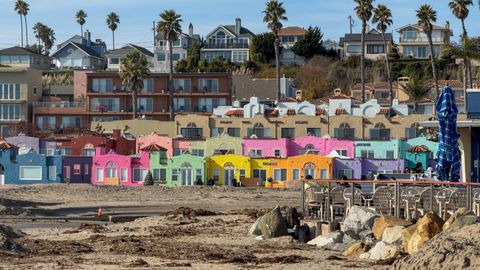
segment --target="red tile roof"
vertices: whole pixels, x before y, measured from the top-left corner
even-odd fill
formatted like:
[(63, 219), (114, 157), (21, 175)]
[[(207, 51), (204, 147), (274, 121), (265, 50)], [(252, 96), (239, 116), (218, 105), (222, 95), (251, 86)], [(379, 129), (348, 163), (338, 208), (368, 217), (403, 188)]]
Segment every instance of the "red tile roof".
[(346, 110), (342, 108), (337, 108), (335, 112), (335, 115), (339, 115), (346, 114)]
[(166, 151), (168, 150), (164, 148), (158, 145), (158, 144), (153, 143), (149, 145), (141, 149), (141, 150), (150, 152), (157, 151)]
[(242, 115), (244, 114), (244, 110), (242, 109), (233, 109), (235, 110), (230, 110), (226, 112), (226, 115), (230, 116), (231, 115)]
[(380, 108), (379, 112), (377, 113), (380, 114), (388, 115), (390, 111), (390, 108)]
[(295, 109), (288, 109), (287, 111), (287, 115), (295, 115), (296, 113)]
[(305, 29), (300, 27), (295, 26), (291, 26), (289, 27), (285, 27), (280, 30), (278, 34), (281, 36), (284, 35), (305, 35), (306, 31)]
[(1, 141), (0, 144), (0, 149), (2, 150), (7, 149), (16, 148), (16, 146), (8, 143), (5, 141)]
[(276, 109), (266, 109), (265, 111), (265, 115), (269, 116), (273, 116), (278, 115), (278, 110)]
[(422, 145), (416, 145), (418, 146), (414, 146), (408, 149), (407, 151), (415, 153), (426, 153), (431, 152), (426, 146)]
[(324, 115), (325, 114), (325, 110), (320, 108), (318, 108), (316, 109), (316, 113), (317, 117), (319, 115)]

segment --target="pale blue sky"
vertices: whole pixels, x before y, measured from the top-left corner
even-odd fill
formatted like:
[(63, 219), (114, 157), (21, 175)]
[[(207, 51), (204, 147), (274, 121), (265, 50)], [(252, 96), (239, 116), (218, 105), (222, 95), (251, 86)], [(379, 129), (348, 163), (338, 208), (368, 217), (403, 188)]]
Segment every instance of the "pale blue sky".
[[(76, 11), (83, 8), (88, 14), (87, 22), (84, 28), (91, 30), (93, 39), (100, 38), (105, 40), (110, 48), (112, 42), (111, 33), (105, 23), (105, 18), (108, 13), (113, 11), (119, 14), (121, 23), (116, 33), (116, 41), (117, 47), (126, 43), (134, 43), (152, 49), (153, 34), (151, 29), (153, 20), (157, 21), (161, 11), (173, 8), (182, 15), (184, 31), (187, 31), (188, 23), (193, 22), (195, 32), (203, 36), (220, 24), (233, 24), (236, 17), (241, 17), (242, 25), (257, 33), (267, 31), (261, 15), (266, 0), (132, 0), (27, 0), (30, 5), (30, 12), (28, 16), (30, 43), (34, 42), (31, 26), (35, 23), (40, 21), (52, 27), (56, 33), (58, 43), (81, 31), (74, 17)], [(324, 34), (324, 38), (337, 39), (349, 30), (347, 15), (354, 15), (353, 8), (353, 0), (338, 0), (334, 1), (320, 0), (283, 0), (289, 20), (284, 26), (295, 25), (306, 27), (311, 25), (320, 26)], [(394, 20), (394, 26), (390, 31), (407, 24), (416, 22), (415, 11), (422, 3), (430, 3), (438, 12), (438, 24), (443, 25), (445, 21), (449, 20), (454, 30), (456, 39), (461, 29), (459, 21), (453, 16), (448, 8), (448, 0), (376, 0), (375, 4), (382, 3), (388, 5), (392, 9)], [(0, 0), (0, 49), (20, 43), (20, 27), (19, 17), (13, 10), (14, 0)], [(480, 14), (480, 10), (477, 4), (472, 8), (470, 16), (467, 21), (467, 25), (470, 35), (480, 35), (480, 25), (474, 21)], [(360, 30), (358, 23), (353, 32)]]

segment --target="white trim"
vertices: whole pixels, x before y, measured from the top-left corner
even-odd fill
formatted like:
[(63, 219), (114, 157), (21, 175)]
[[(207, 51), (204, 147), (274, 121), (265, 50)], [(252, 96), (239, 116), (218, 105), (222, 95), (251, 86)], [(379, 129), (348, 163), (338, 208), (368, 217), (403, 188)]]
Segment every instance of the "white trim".
[(237, 35), (229, 30), (223, 25), (220, 25), (218, 26), (212, 31), (205, 36), (205, 40), (206, 40), (217, 31), (221, 28), (230, 34), (234, 37), (237, 37)]

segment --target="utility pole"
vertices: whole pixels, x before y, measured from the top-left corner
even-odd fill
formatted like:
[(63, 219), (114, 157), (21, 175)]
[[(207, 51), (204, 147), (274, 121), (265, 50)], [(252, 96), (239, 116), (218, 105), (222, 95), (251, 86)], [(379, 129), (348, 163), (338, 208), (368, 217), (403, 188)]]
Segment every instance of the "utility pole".
[(155, 51), (156, 41), (156, 30), (155, 21), (153, 21), (153, 25), (152, 29), (153, 33), (153, 49), (154, 47), (153, 51)]
[(350, 33), (351, 34), (353, 33), (353, 29), (354, 21), (351, 15), (348, 16), (349, 21)]

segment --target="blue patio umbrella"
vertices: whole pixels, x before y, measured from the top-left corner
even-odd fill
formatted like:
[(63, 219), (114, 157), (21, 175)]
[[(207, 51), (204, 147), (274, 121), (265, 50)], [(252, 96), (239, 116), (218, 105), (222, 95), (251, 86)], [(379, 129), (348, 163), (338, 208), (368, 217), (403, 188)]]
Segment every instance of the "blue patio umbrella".
[(443, 88), (436, 104), (436, 109), (439, 123), (438, 134), (439, 147), (436, 155), (437, 163), (437, 169), (440, 180), (447, 181), (455, 182), (459, 181), (460, 175), (460, 154), (458, 144), (459, 134), (457, 130), (457, 118), (458, 110), (455, 101), (455, 97), (449, 85)]

